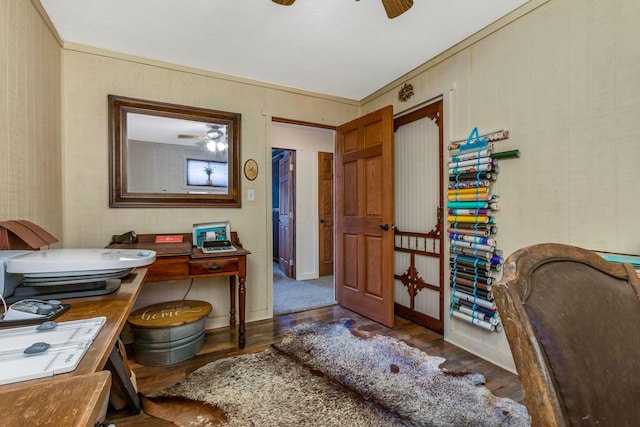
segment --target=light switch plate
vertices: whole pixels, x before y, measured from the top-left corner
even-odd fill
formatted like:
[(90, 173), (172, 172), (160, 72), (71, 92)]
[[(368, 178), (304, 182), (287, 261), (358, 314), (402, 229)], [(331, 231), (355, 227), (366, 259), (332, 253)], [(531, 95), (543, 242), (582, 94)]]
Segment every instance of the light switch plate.
[(255, 191), (253, 189), (249, 189), (247, 192), (247, 200), (252, 202), (255, 201)]

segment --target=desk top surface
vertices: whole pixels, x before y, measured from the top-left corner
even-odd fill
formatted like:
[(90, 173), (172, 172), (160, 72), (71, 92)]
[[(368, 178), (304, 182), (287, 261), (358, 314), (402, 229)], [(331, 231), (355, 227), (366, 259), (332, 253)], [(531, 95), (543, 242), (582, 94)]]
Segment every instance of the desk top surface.
[(251, 253), (242, 247), (237, 237), (237, 233), (232, 232), (232, 243), (237, 250), (232, 252), (208, 253), (206, 254), (198, 247), (193, 246), (190, 234), (184, 233), (176, 235), (183, 237), (184, 241), (178, 242), (157, 243), (155, 240), (158, 235), (153, 234), (137, 235), (138, 242), (129, 244), (115, 243), (109, 245), (108, 248), (121, 249), (146, 249), (155, 251), (157, 257), (165, 257), (188, 256), (194, 258), (210, 258), (236, 256), (244, 256)]
[(55, 376), (53, 380), (41, 384), (30, 381), (19, 383), (17, 388), (6, 390), (0, 388), (0, 410), (3, 426), (94, 426), (104, 402), (108, 396), (111, 382), (111, 376), (107, 370), (94, 373), (59, 379)]
[(26, 385), (50, 382), (56, 380), (94, 373), (103, 369), (120, 333), (125, 325), (141, 289), (147, 268), (139, 268), (123, 279), (120, 287), (115, 293), (108, 295), (78, 298), (62, 299), (61, 302), (72, 305), (70, 309), (54, 320), (58, 322), (86, 319), (101, 316), (105, 316), (107, 320), (74, 371), (62, 374), (4, 385), (0, 386), (0, 392), (7, 390), (20, 388)]

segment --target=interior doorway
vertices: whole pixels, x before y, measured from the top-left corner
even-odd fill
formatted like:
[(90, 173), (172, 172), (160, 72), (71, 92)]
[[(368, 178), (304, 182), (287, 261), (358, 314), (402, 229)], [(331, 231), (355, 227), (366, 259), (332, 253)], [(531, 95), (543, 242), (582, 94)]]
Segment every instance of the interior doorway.
[[(332, 159), (335, 141), (335, 132), (333, 128), (319, 127), (312, 124), (289, 123), (274, 119), (272, 126), (272, 227), (273, 275), (273, 310), (276, 315), (335, 304), (335, 295), (333, 269), (331, 265), (333, 254), (333, 182), (326, 177), (333, 178)], [(322, 196), (329, 196), (329, 201), (324, 201)], [(287, 158), (291, 163), (287, 167)]]

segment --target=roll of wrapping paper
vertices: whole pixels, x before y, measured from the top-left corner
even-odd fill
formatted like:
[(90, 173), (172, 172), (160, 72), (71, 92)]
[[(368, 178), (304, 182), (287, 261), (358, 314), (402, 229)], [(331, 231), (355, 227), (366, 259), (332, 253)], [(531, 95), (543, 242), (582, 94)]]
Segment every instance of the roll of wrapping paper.
[(469, 242), (458, 240), (453, 239), (449, 242), (452, 246), (461, 247), (465, 247), (475, 249), (477, 249), (489, 252), (494, 253), (496, 249), (495, 246), (488, 245), (484, 244)]
[(454, 182), (459, 182), (467, 180), (480, 180), (485, 179), (493, 181), (497, 179), (498, 174), (493, 171), (483, 171), (479, 172), (474, 172), (454, 174), (449, 174), (449, 181)]
[(461, 153), (457, 153), (450, 156), (448, 160), (450, 163), (455, 162), (465, 161), (467, 160), (476, 159), (480, 157), (491, 157), (492, 150), (492, 146), (491, 146), (475, 151), (468, 151)]
[(520, 151), (517, 149), (513, 150), (505, 151), (504, 152), (490, 153), (490, 157), (498, 159), (515, 158), (519, 158), (520, 156)]
[(457, 209), (461, 208), (472, 209), (489, 209), (489, 202), (485, 201), (476, 200), (472, 201), (447, 201), (447, 208), (453, 208)]
[(485, 237), (470, 236), (459, 234), (454, 233), (450, 233), (449, 236), (452, 239), (465, 241), (475, 243), (490, 245), (495, 247), (498, 243), (493, 239)]
[(475, 250), (470, 248), (458, 247), (450, 247), (450, 254), (460, 254), (469, 256), (473, 256), (479, 258), (484, 259), (490, 262), (493, 256), (493, 253), (481, 250)]
[[(509, 139), (509, 131), (504, 129), (500, 129), (498, 130), (493, 130), (479, 135), (479, 137), (489, 142), (489, 143), (500, 140)], [(464, 144), (468, 137), (465, 138), (452, 140), (448, 146), (449, 150), (454, 150), (459, 148), (460, 144)]]
[[(494, 276), (498, 276), (500, 271), (502, 270), (502, 264), (495, 264), (480, 258), (471, 257), (466, 255), (454, 254), (450, 254), (450, 264), (451, 268), (454, 268), (454, 265), (462, 265), (469, 269), (477, 268), (478, 270), (482, 270), (490, 272)], [(464, 257), (462, 256), (470, 258), (477, 262), (459, 259), (459, 257)], [(481, 264), (476, 261), (482, 261), (486, 263)], [(454, 260), (453, 256), (458, 257), (458, 259)]]
[(487, 286), (491, 286), (497, 279), (490, 270), (486, 270), (482, 268), (478, 268), (474, 269), (471, 267), (464, 266), (459, 264), (449, 263), (452, 270), (450, 275), (465, 280), (460, 283), (466, 284), (466, 280), (472, 281), (469, 283), (473, 284), (474, 282), (481, 283)]
[(451, 314), (455, 317), (459, 318), (487, 330), (492, 331), (496, 331), (497, 326), (479, 319), (472, 317), (457, 310), (451, 310)]
[(482, 312), (468, 307), (461, 304), (457, 304), (453, 303), (453, 308), (463, 313), (479, 319), (492, 324), (496, 325), (500, 323), (500, 319), (497, 317), (490, 316)]
[(475, 188), (455, 189), (451, 189), (447, 190), (447, 194), (450, 195), (456, 195), (469, 194), (488, 193), (488, 187), (473, 187)]
[(488, 316), (498, 318), (499, 316), (497, 310), (493, 310), (480, 306), (469, 301), (463, 300), (453, 296), (452, 303), (469, 308), (469, 309), (479, 311), (483, 313)]
[(461, 215), (448, 215), (447, 221), (451, 223), (455, 222), (478, 223), (489, 223), (490, 218), (487, 216), (483, 216)]
[(449, 209), (448, 212), (449, 215), (469, 215), (476, 216), (480, 215), (487, 216), (493, 216), (494, 214), (493, 210), (487, 209)]
[(493, 278), (484, 275), (479, 272), (475, 273), (477, 274), (464, 272), (464, 271), (457, 270), (451, 273), (450, 280), (453, 280), (467, 286), (473, 286), (479, 284), (481, 288), (490, 291), (493, 282)]
[[(467, 222), (454, 222), (448, 226), (453, 230), (446, 230), (451, 233), (470, 234), (464, 231), (479, 231), (486, 232), (494, 234), (498, 232), (498, 227), (494, 224), (478, 224)], [(466, 225), (473, 226), (478, 226), (476, 227), (463, 227)]]
[[(497, 164), (491, 163), (484, 163), (486, 164), (481, 164), (459, 167), (449, 168), (448, 171), (449, 174), (457, 174), (473, 172), (492, 171), (497, 167)], [(494, 162), (498, 162), (495, 159)]]
[(447, 196), (449, 201), (485, 201), (488, 203), (492, 201), (499, 201), (499, 196), (488, 193), (472, 193), (470, 194), (451, 194)]
[(450, 282), (450, 287), (456, 290), (459, 290), (478, 297), (489, 301), (493, 301), (493, 295), (491, 291), (487, 291), (482, 289), (478, 287), (472, 287), (466, 286), (457, 282)]
[[(459, 220), (457, 222), (454, 218), (454, 222), (450, 222), (450, 226), (455, 227), (459, 225), (465, 224), (476, 225), (495, 225), (495, 221), (494, 217), (490, 216), (487, 216), (487, 221), (486, 223), (482, 222), (463, 222)], [(464, 217), (464, 215), (459, 215), (461, 216), (451, 216), (455, 218), (460, 217)], [(472, 217), (475, 215), (471, 215)]]
[(498, 256), (494, 254), (490, 259), (490, 262), (493, 264), (500, 264), (500, 265), (504, 263), (504, 258), (500, 256)]
[(490, 268), (490, 263), (483, 265), (474, 265), (465, 261), (457, 260), (459, 261), (454, 261), (453, 258), (450, 258), (449, 265), (452, 270), (456, 270), (458, 272), (465, 272), (468, 274), (482, 274), (486, 277), (496, 277), (494, 272)]
[(492, 233), (497, 233), (497, 226), (490, 224), (463, 223), (455, 223), (450, 225), (451, 228), (463, 229), (474, 230), (474, 229), (479, 230), (487, 230)]
[(470, 166), (475, 166), (483, 164), (489, 164), (496, 165), (497, 160), (490, 157), (478, 157), (478, 158), (456, 162), (452, 162), (448, 163), (448, 168), (462, 168)]
[(491, 182), (492, 181), (484, 179), (485, 180), (475, 180), (455, 182), (448, 184), (448, 189), (462, 189), (467, 188), (486, 187), (490, 186)]
[(492, 261), (492, 258), (494, 258), (494, 254), (491, 252), (480, 250), (475, 250), (470, 248), (458, 247), (450, 247), (449, 250), (450, 259), (456, 256), (460, 257), (461, 256), (468, 257), (471, 259), (477, 259), (477, 263), (483, 262), (488, 265), (492, 268), (496, 270), (500, 267), (497, 266), (502, 264), (501, 263)]
[(494, 302), (488, 301), (484, 299), (475, 297), (474, 295), (468, 294), (459, 290), (454, 290), (454, 296), (460, 299), (468, 301), (480, 306), (487, 308), (491, 310), (497, 310)]
[[(491, 262), (482, 264), (466, 261), (468, 260), (455, 259), (452, 256), (449, 261), (450, 268), (463, 268), (473, 271), (475, 270), (478, 271), (490, 272)], [(457, 257), (461, 257), (459, 254)], [(473, 258), (476, 260), (478, 258)]]
[(459, 280), (450, 280), (450, 287), (485, 299), (493, 302), (493, 297), (491, 289), (484, 289), (484, 286), (482, 284), (472, 285), (467, 285)]
[(448, 229), (447, 227), (447, 232), (452, 233), (463, 234), (471, 236), (481, 236), (486, 237), (490, 235), (490, 231), (488, 230), (476, 230), (464, 229), (449, 227)]

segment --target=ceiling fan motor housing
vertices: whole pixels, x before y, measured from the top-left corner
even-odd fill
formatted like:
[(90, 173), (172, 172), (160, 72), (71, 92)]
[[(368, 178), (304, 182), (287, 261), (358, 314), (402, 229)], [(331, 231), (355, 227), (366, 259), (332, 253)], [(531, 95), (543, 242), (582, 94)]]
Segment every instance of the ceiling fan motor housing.
[[(395, 18), (402, 14), (408, 10), (413, 6), (413, 0), (382, 0), (383, 5), (386, 13), (389, 19)], [(273, 2), (281, 5), (288, 6), (292, 5), (296, 0), (272, 0)]]

